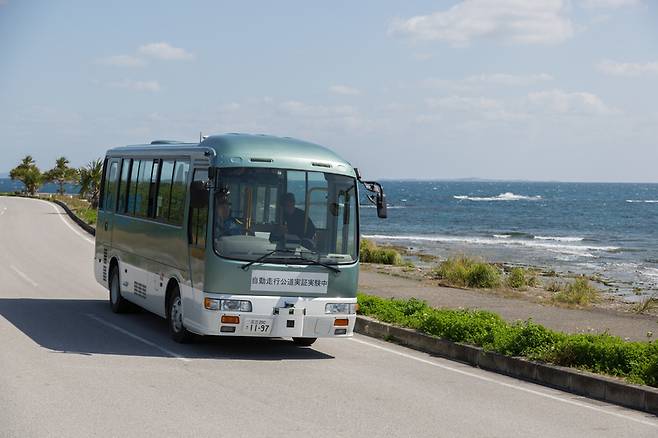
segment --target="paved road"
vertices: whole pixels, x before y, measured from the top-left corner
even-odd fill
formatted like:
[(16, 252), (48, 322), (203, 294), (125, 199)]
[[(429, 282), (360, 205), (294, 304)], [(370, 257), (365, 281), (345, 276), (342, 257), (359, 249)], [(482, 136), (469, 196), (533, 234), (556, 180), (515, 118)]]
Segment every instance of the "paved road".
[(165, 322), (144, 312), (125, 315), (112, 315), (106, 302), (106, 292), (94, 280), (92, 270), (92, 240), (77, 229), (59, 209), (44, 201), (0, 197), (0, 436), (18, 437), (47, 436), (177, 436), (284, 437), (400, 436), (521, 437), (536, 436), (583, 437), (658, 436), (658, 418), (526, 383), (360, 336), (347, 340), (320, 340), (311, 348), (298, 348), (283, 340), (244, 341), (205, 339), (191, 345), (179, 345), (168, 339)]

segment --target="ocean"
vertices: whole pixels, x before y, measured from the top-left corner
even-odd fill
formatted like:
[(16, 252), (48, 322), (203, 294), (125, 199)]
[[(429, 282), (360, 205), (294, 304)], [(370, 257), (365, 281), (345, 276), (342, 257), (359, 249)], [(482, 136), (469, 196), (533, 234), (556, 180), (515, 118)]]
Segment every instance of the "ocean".
[[(383, 182), (389, 206), (387, 219), (377, 219), (375, 207), (362, 200), (360, 229), (364, 236), (379, 243), (403, 246), (412, 250), (444, 258), (453, 255), (468, 255), (482, 258), (488, 261), (532, 266), (564, 273), (598, 275), (613, 285), (611, 292), (633, 301), (658, 291), (658, 184), (518, 182), (402, 181), (388, 180)], [(22, 184), (0, 177), (0, 192), (20, 190)], [(41, 189), (41, 193), (54, 193), (58, 186), (49, 183)], [(67, 193), (77, 193), (77, 186), (67, 186)]]
[(387, 219), (377, 219), (375, 207), (363, 205), (361, 213), (361, 231), (364, 236), (380, 243), (397, 245), (440, 257), (463, 254), (483, 258), (488, 261), (533, 266), (564, 273), (597, 275), (612, 283), (611, 293), (618, 294), (633, 302), (649, 294), (658, 293), (658, 184), (583, 183), (398, 181), (382, 181), (389, 206)]

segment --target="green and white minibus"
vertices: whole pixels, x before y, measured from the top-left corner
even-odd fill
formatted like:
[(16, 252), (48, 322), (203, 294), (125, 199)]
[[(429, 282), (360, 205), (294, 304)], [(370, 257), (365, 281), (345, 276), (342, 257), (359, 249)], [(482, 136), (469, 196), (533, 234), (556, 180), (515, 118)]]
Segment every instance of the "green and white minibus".
[(109, 301), (113, 312), (122, 312), (135, 305), (166, 318), (173, 340), (187, 342), (193, 335), (285, 337), (300, 345), (310, 345), (319, 337), (344, 337), (352, 335), (356, 317), (356, 295), (359, 267), (359, 209), (358, 182), (366, 188), (368, 200), (376, 205), (379, 217), (386, 217), (386, 203), (381, 184), (362, 180), (357, 169), (326, 148), (294, 139), (262, 135), (226, 134), (207, 137), (198, 143), (155, 141), (150, 144), (112, 148), (106, 153), (97, 225), (94, 262), (96, 280), (109, 290)]

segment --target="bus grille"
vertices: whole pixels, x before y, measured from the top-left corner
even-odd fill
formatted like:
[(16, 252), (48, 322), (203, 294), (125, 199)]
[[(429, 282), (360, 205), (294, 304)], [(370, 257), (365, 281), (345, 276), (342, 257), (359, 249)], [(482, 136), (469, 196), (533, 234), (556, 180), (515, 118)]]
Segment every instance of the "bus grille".
[(135, 281), (134, 284), (134, 293), (142, 298), (146, 298), (146, 285), (143, 284)]
[(107, 264), (107, 257), (108, 253), (107, 248), (104, 248), (103, 253), (103, 263), (106, 264)]
[(107, 264), (104, 264), (103, 267), (102, 274), (102, 278), (105, 283), (107, 280)]

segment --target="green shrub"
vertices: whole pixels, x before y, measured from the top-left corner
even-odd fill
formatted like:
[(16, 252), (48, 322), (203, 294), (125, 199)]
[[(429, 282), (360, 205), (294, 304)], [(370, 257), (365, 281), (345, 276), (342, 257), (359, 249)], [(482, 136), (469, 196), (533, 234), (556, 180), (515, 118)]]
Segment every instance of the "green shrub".
[(537, 286), (538, 282), (536, 275), (533, 271), (522, 267), (514, 267), (507, 276), (506, 281), (506, 285), (513, 289), (523, 289), (527, 287), (533, 287)]
[(485, 311), (440, 309), (430, 307), (423, 301), (415, 299), (386, 299), (368, 295), (358, 294), (360, 313), (390, 323), (415, 329), (424, 333), (457, 342), (467, 343), (510, 356), (522, 356), (563, 366), (575, 367), (595, 372), (628, 378), (632, 382), (654, 386), (658, 386), (658, 342), (627, 342), (618, 337), (605, 334), (581, 334), (571, 335), (555, 332), (531, 321), (518, 322), (513, 324), (508, 323), (494, 313)]
[(434, 269), (435, 275), (449, 284), (458, 287), (491, 288), (498, 286), (500, 283), (500, 272), (496, 267), (490, 264), (473, 260), (463, 256), (459, 257), (450, 258), (440, 263), (438, 267)]
[(568, 304), (587, 305), (599, 299), (598, 290), (590, 284), (587, 278), (582, 276), (576, 278), (573, 282), (567, 285), (555, 294), (553, 298), (555, 301)]
[(378, 247), (375, 243), (365, 239), (362, 239), (360, 243), (360, 258), (361, 262), (394, 265), (403, 265), (403, 259), (399, 252), (394, 249)]

